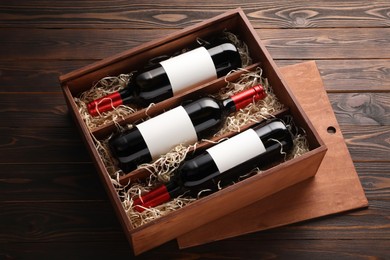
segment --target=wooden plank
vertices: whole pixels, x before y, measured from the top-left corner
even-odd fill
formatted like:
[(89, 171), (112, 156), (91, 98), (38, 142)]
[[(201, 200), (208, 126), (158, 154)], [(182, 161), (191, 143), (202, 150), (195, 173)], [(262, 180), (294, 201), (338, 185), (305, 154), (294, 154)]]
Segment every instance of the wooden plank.
[(37, 60), (19, 61), (10, 60), (8, 61), (4, 61), (0, 60), (0, 72), (1, 81), (0, 92), (61, 92), (59, 81), (58, 79), (61, 74), (64, 74), (87, 65), (95, 61), (96, 60), (61, 60), (41, 61)]
[(258, 34), (263, 41), (271, 55), (275, 59), (358, 59), (389, 58), (390, 48), (390, 28), (338, 28), (336, 29), (303, 29), (277, 30), (261, 29), (257, 30)]
[[(317, 65), (326, 90), (329, 92), (387, 92), (390, 90), (390, 60), (388, 59), (355, 60), (343, 59), (337, 59), (335, 60), (316, 60)], [(302, 60), (276, 60), (277, 65), (281, 67), (302, 62)]]
[(4, 94), (0, 94), (0, 103), (4, 106), (0, 111), (0, 127), (40, 127), (44, 124), (47, 127), (65, 127), (74, 126), (73, 122), (68, 113), (68, 109), (65, 103), (64, 96), (60, 93), (41, 93), (38, 92), (34, 93), (30, 93), (24, 94), (18, 93)]
[(55, 163), (51, 164), (6, 164), (0, 165), (1, 170), (0, 175), (0, 186), (1, 194), (0, 199), (1, 203), (10, 202), (29, 202), (33, 203), (39, 201), (53, 202), (58, 201), (68, 201), (106, 200), (108, 199), (106, 194), (95, 169), (92, 164), (88, 163), (65, 164), (61, 163)]
[[(2, 195), (0, 201), (32, 201), (37, 200), (41, 201), (66, 200), (77, 200), (81, 199), (86, 200), (96, 200), (107, 199), (94, 169), (91, 164), (11, 164), (1, 165), (2, 172), (0, 174)], [(390, 162), (375, 162), (367, 163), (356, 162), (355, 166), (358, 173), (366, 194), (369, 200), (376, 199), (384, 199), (390, 196), (390, 186), (388, 177), (390, 166)]]
[(89, 30), (67, 29), (56, 30), (50, 29), (34, 29), (26, 31), (25, 29), (0, 29), (0, 36), (2, 39), (0, 51), (0, 56), (2, 60), (48, 60), (55, 59), (68, 60), (101, 59), (109, 56), (114, 55), (142, 44), (162, 37), (177, 30)]
[[(44, 121), (46, 127), (71, 127), (74, 125), (72, 120), (68, 115), (68, 110), (62, 93), (35, 93), (19, 94), (15, 93), (7, 94), (4, 93), (0, 95), (0, 103), (5, 106), (0, 112), (0, 116), (3, 120), (0, 121), (0, 127), (41, 127)], [(390, 110), (390, 93), (328, 93), (333, 109), (339, 123), (343, 125), (390, 125), (390, 120), (389, 116)]]
[(354, 164), (365, 192), (370, 202), (374, 200), (390, 200), (390, 160), (385, 162), (372, 163), (356, 162)]
[[(351, 60), (346, 59), (342, 60), (315, 60), (323, 81), (325, 89), (329, 92), (387, 92), (390, 88), (390, 60), (382, 59), (375, 59)], [(54, 60), (46, 61), (26, 60), (22, 62), (16, 62), (11, 60), (7, 61), (0, 60), (0, 66), (2, 83), (0, 87), (0, 92), (60, 92), (58, 77), (62, 74), (64, 74), (87, 65), (98, 60)], [(304, 60), (276, 60), (277, 65), (281, 67), (302, 62)]]
[[(107, 200), (107, 197), (93, 165), (89, 163), (82, 163), (66, 164), (62, 163), (40, 164), (4, 164), (0, 165), (0, 189), (1, 191), (0, 202), (31, 202), (38, 201), (42, 202), (92, 200)], [(355, 162), (354, 164), (365, 192), (369, 200), (390, 200), (390, 161), (384, 162)]]
[[(256, 236), (247, 236), (242, 239), (231, 239), (219, 242), (218, 245), (219, 251), (215, 253), (216, 244), (206, 245), (183, 251), (196, 256), (207, 258), (219, 258), (221, 254), (227, 258), (258, 259), (276, 258), (289, 259), (355, 259), (364, 258), (368, 256), (373, 256), (385, 259), (388, 255), (389, 240), (357, 240), (352, 242), (349, 240), (333, 240), (329, 241), (320, 239), (316, 240), (299, 240), (295, 241), (287, 240), (258, 240)], [(383, 243), (380, 245), (375, 245), (375, 243)], [(367, 248), (372, 244), (373, 248)], [(236, 249), (239, 244), (239, 250)]]
[(364, 162), (365, 161), (389, 161), (390, 147), (390, 126), (345, 126), (341, 125), (341, 129), (343, 134), (350, 153), (354, 161)]
[(108, 2), (94, 1), (81, 2), (75, 1), (58, 2), (40, 0), (33, 3), (26, 1), (19, 1), (15, 3), (11, 1), (2, 4), (0, 10), (2, 14), (0, 21), (4, 27), (51, 28), (130, 28), (134, 29), (145, 28), (182, 28), (212, 17), (227, 10), (239, 7), (243, 8), (253, 25), (257, 28), (295, 28), (318, 27), (356, 27), (356, 23), (361, 27), (387, 27), (389, 23), (387, 12), (390, 6), (387, 0), (376, 0), (375, 4), (365, 1), (355, 1), (351, 0), (339, 2), (332, 2), (328, 3), (320, 0), (313, 1), (299, 0), (292, 2), (287, 0), (275, 1), (270, 0), (237, 2), (233, 0), (225, 0), (212, 3), (206, 0), (193, 2), (185, 1), (155, 1), (148, 3), (144, 1), (112, 1)]
[(2, 203), (0, 215), (1, 220), (0, 225), (0, 243), (11, 242), (61, 242), (99, 241), (106, 240), (120, 240), (124, 238), (124, 234), (118, 221), (113, 212), (112, 206), (108, 201), (96, 202), (92, 201), (84, 202), (83, 201), (70, 203), (61, 201), (57, 202), (43, 202), (35, 201), (28, 202)]
[[(74, 127), (68, 128), (56, 128), (52, 127), (44, 128), (14, 128), (0, 127), (0, 136), (4, 136), (0, 149), (0, 163), (22, 163), (71, 162), (92, 162), (82, 142), (79, 134)], [(390, 137), (390, 126), (383, 126), (367, 125), (369, 126), (340, 125), (350, 153), (354, 161), (388, 161), (390, 149), (389, 143)]]
[(210, 245), (206, 245), (180, 251), (177, 251), (175, 243), (172, 241), (164, 245), (157, 249), (151, 250), (136, 258), (131, 254), (126, 246), (124, 241), (116, 241), (92, 242), (84, 241), (76, 243), (66, 242), (40, 243), (4, 243), (0, 244), (0, 256), (4, 255), (6, 259), (49, 259), (54, 258), (59, 260), (96, 258), (101, 259), (147, 259), (151, 260), (158, 259), (267, 259), (271, 258), (290, 259), (363, 259), (367, 258), (380, 259), (386, 259), (389, 254), (389, 240), (371, 240), (363, 238), (358, 240), (324, 240), (320, 239), (316, 240), (291, 240), (280, 238), (276, 240), (260, 240), (255, 236), (250, 235), (240, 239), (230, 239)]
[(360, 93), (338, 94), (328, 94), (335, 114), (339, 123), (341, 124), (356, 125), (367, 125), (390, 126), (390, 92), (388, 93)]
[[(281, 238), (294, 240), (303, 239), (313, 240), (320, 239), (328, 240), (347, 239), (354, 239), (358, 237), (363, 237), (366, 239), (390, 239), (390, 225), (388, 222), (387, 217), (390, 213), (388, 206), (388, 200), (379, 200), (371, 202), (368, 209), (345, 212), (344, 213), (316, 219), (317, 220), (303, 222), (290, 225), (262, 231), (255, 236), (260, 239), (264, 239), (277, 240)], [(383, 212), (379, 215), (376, 213), (380, 211)], [(376, 227), (378, 230), (373, 231)]]
[[(113, 55), (154, 39), (159, 38), (175, 31), (171, 29), (159, 30), (154, 29), (148, 30), (121, 30), (117, 29), (107, 30), (98, 29), (94, 30), (80, 30), (64, 29), (60, 30), (40, 29), (32, 29), (27, 31), (23, 29), (0, 29), (0, 36), (2, 40), (0, 51), (1, 60), (13, 60), (20, 59), (24, 60), (71, 59), (99, 59)], [(390, 28), (338, 28), (336, 29), (292, 29), (288, 30), (280, 29), (258, 29), (257, 32), (274, 59), (360, 59), (385, 59), (390, 58)]]
[[(42, 202), (38, 201), (22, 202), (5, 202), (1, 204), (0, 219), (1, 217), (0, 227), (2, 231), (0, 235), (0, 243), (7, 242), (11, 243), (62, 242), (79, 242), (86, 241), (90, 242), (103, 241), (118, 241), (124, 238), (124, 234), (108, 201), (81, 201), (64, 201)], [(292, 240), (308, 239), (312, 240), (353, 239), (360, 236), (370, 240), (383, 239), (390, 239), (388, 219), (390, 200), (373, 200), (368, 210), (351, 212), (336, 216), (331, 216), (314, 221), (296, 224), (260, 232), (254, 236), (259, 240), (277, 240), (281, 238)], [(249, 215), (242, 220), (248, 221), (254, 216)], [(244, 237), (235, 239), (246, 239)]]
[(80, 136), (75, 127), (69, 128), (55, 128), (42, 126), (42, 128), (9, 128), (1, 127), (0, 130), (1, 141), (0, 150), (0, 163), (16, 163), (20, 164), (27, 163), (55, 163), (92, 162), (83, 143)]
[[(0, 256), (3, 259), (54, 259), (58, 260), (81, 259), (135, 259), (129, 248), (128, 244), (125, 239), (119, 240), (117, 239), (113, 241), (108, 240), (96, 242), (84, 241), (80, 241), (74, 242), (70, 241), (38, 242), (32, 242), (0, 243)], [(170, 243), (170, 248), (174, 249), (174, 243)], [(104, 234), (96, 233), (96, 236), (104, 236)], [(160, 257), (165, 255), (169, 255), (169, 253), (162, 253)], [(176, 251), (176, 255), (180, 256), (180, 253)], [(139, 259), (149, 259), (140, 257)], [(156, 259), (163, 259), (161, 258), (153, 258)]]

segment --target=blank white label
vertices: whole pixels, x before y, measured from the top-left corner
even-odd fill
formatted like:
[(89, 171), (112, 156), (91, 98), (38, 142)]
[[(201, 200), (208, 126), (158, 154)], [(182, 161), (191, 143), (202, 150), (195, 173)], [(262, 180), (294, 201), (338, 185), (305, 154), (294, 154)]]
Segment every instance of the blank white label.
[(211, 155), (220, 173), (222, 173), (252, 158), (265, 152), (266, 150), (263, 143), (256, 133), (253, 129), (250, 129), (206, 150)]
[(162, 66), (167, 74), (172, 87), (173, 94), (175, 95), (182, 91), (190, 88), (196, 85), (205, 83), (209, 81), (217, 78), (216, 70), (212, 58), (205, 47), (201, 47), (164, 61), (160, 62)]
[(179, 144), (191, 144), (197, 142), (197, 134), (189, 116), (183, 107), (180, 106), (148, 120), (138, 125), (137, 126), (146, 143), (153, 160), (157, 159), (161, 155), (166, 153)]

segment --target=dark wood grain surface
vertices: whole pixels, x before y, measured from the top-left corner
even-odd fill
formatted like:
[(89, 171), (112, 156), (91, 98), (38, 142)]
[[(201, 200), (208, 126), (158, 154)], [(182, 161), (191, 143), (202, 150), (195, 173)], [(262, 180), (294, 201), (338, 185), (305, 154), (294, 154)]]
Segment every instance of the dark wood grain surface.
[(138, 259), (260, 259), (264, 258), (309, 259), (343, 259), (390, 258), (390, 1), (292, 1), (282, 0), (236, 1), (232, 0), (214, 1), (117, 1), (1, 1), (0, 8), (0, 259), (133, 259), (131, 251), (76, 128), (69, 115), (58, 81), (58, 76), (98, 60), (214, 16), (232, 8), (242, 7), (278, 65), (283, 66), (310, 60), (316, 60), (330, 100), (369, 202), (369, 208), (314, 220), (225, 240), (179, 251), (174, 240), (142, 255)]

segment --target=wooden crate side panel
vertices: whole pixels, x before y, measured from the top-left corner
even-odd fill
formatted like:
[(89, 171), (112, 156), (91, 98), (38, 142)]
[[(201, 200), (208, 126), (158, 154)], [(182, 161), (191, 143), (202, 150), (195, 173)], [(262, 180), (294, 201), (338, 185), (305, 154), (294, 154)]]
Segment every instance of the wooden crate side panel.
[(78, 112), (77, 107), (73, 100), (71, 92), (67, 86), (63, 86), (63, 91), (68, 107), (70, 107), (70, 114), (74, 117), (77, 126), (82, 136), (82, 138), (87, 147), (87, 149), (91, 156), (93, 162), (96, 168), (98, 169), (97, 172), (101, 180), (110, 200), (113, 205), (114, 210), (124, 230), (128, 231), (125, 233), (127, 238), (130, 243), (132, 242), (130, 236), (129, 231), (133, 228), (125, 212), (121, 202), (112, 184), (109, 176), (104, 164), (100, 158), (91, 135), (89, 131), (85, 126)]

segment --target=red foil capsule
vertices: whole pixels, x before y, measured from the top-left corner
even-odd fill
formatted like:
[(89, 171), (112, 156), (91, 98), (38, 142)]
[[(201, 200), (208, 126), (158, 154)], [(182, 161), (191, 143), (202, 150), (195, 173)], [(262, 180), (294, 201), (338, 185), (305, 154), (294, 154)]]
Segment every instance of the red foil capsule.
[(168, 202), (171, 198), (171, 196), (167, 189), (168, 188), (164, 185), (163, 185), (158, 188), (135, 200), (134, 201), (134, 209), (139, 212), (143, 212), (146, 208), (154, 207), (166, 202)]
[(266, 95), (265, 91), (262, 85), (259, 84), (245, 91), (244, 91), (232, 96), (231, 98), (235, 104), (236, 108), (236, 110), (238, 110), (245, 107), (251, 103), (258, 100), (263, 99)]
[(119, 92), (115, 92), (111, 94), (101, 98), (95, 100), (91, 102), (87, 105), (88, 112), (89, 112), (91, 116), (96, 116), (100, 114), (101, 113), (112, 110), (114, 108), (119, 106), (123, 104), (123, 102)]
[(165, 185), (163, 185), (155, 189), (140, 197), (133, 200), (133, 205), (135, 206), (137, 205), (141, 205), (158, 196), (165, 193), (168, 193), (168, 191)]

